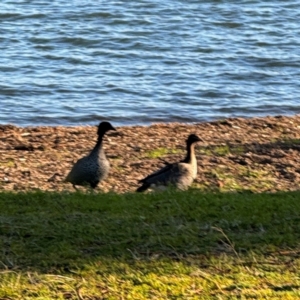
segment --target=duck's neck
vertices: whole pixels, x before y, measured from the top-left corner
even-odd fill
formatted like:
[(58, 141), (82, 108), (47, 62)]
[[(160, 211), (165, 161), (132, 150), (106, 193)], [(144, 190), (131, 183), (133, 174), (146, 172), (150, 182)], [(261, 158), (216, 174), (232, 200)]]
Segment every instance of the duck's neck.
[(91, 154), (95, 154), (97, 155), (102, 148), (102, 143), (104, 134), (99, 134), (98, 137), (96, 144), (93, 149), (91, 153)]
[(196, 162), (195, 149), (195, 144), (188, 144), (187, 147), (187, 153), (185, 159), (182, 161), (186, 163), (192, 164)]

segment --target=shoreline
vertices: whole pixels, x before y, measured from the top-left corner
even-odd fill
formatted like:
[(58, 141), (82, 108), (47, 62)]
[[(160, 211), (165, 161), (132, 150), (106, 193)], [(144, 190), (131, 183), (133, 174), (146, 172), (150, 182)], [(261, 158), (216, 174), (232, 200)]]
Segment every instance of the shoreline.
[[(119, 193), (134, 191), (138, 185), (137, 181), (163, 165), (163, 160), (173, 162), (183, 158), (185, 151), (185, 140), (190, 133), (195, 133), (205, 141), (196, 145), (196, 152), (198, 163), (198, 176), (193, 187), (205, 190), (237, 191), (246, 190), (254, 192), (272, 192), (282, 190), (297, 190), (300, 182), (300, 164), (299, 160), (300, 142), (300, 115), (292, 116), (272, 116), (249, 118), (228, 118), (216, 121), (189, 124), (183, 123), (160, 123), (149, 125), (117, 126), (118, 134), (110, 133), (104, 138), (104, 147), (111, 164), (111, 171), (105, 182), (100, 183), (96, 191), (106, 192), (111, 191)], [(36, 126), (20, 127), (13, 125), (0, 125), (0, 191), (8, 190), (21, 191), (27, 190), (74, 191), (72, 185), (62, 182), (74, 162), (81, 157), (88, 154), (96, 141), (96, 129), (97, 121), (94, 126), (90, 125), (80, 126)]]
[(205, 123), (212, 123), (224, 120), (232, 120), (236, 119), (243, 120), (255, 119), (274, 118), (279, 118), (283, 117), (292, 118), (299, 115), (300, 117), (300, 113), (298, 114), (273, 114), (269, 115), (261, 114), (263, 115), (243, 116), (236, 116), (213, 118), (202, 118), (196, 121), (189, 121), (191, 122), (185, 121), (156, 121), (140, 124), (142, 123), (135, 123), (131, 124), (127, 123), (118, 125), (119, 122), (116, 122), (113, 120), (105, 118), (103, 119), (99, 118), (94, 120), (96, 121), (92, 124), (79, 124), (75, 125), (69, 124), (42, 124), (24, 125), (20, 125), (13, 123), (9, 123), (1, 124), (0, 122), (0, 127), (6, 126), (10, 126), (18, 128), (58, 128), (56, 127), (63, 128), (71, 128), (92, 127), (97, 125), (101, 121), (108, 121), (115, 125), (114, 127), (122, 128), (123, 127), (148, 127), (159, 124), (170, 124), (170, 125), (174, 124), (193, 125)]

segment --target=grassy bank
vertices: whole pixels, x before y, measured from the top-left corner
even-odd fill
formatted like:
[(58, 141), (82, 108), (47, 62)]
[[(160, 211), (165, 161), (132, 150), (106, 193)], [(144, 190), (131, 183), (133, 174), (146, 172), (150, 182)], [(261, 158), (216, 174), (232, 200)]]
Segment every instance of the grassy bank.
[(126, 194), (36, 193), (0, 193), (0, 242), (1, 248), (0, 299), (236, 299), (247, 298), (298, 299), (300, 295), (300, 192), (285, 192), (271, 194), (232, 193), (202, 194), (196, 191), (182, 192), (170, 191), (156, 194)]

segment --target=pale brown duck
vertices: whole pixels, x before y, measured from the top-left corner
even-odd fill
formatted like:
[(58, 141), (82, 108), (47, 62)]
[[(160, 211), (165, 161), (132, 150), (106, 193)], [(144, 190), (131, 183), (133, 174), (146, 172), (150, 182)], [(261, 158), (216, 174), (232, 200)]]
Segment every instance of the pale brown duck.
[(202, 141), (197, 135), (191, 134), (186, 141), (186, 146), (187, 152), (186, 157), (182, 160), (178, 162), (174, 163), (167, 163), (167, 165), (161, 169), (149, 175), (143, 179), (139, 181), (142, 185), (135, 191), (142, 192), (152, 187), (156, 188), (160, 186), (166, 186), (171, 185), (181, 190), (186, 190), (193, 182), (197, 175), (197, 162), (195, 152), (195, 144), (200, 141)]

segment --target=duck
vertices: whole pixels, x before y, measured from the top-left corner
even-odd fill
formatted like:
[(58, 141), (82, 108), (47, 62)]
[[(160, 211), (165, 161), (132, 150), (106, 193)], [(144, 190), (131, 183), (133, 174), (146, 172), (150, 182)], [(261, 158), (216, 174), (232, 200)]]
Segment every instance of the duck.
[(200, 141), (203, 141), (198, 136), (194, 134), (190, 134), (186, 141), (186, 149), (187, 153), (184, 159), (178, 162), (172, 163), (165, 162), (165, 166), (157, 171), (152, 173), (143, 179), (138, 181), (143, 185), (137, 188), (136, 192), (143, 192), (147, 190), (152, 187), (157, 188), (170, 185), (182, 190), (188, 189), (196, 178), (197, 176), (197, 161), (195, 153), (195, 144)]
[(72, 183), (73, 187), (77, 190), (77, 185), (82, 186), (86, 186), (90, 185), (92, 189), (96, 188), (100, 182), (107, 178), (110, 168), (110, 164), (105, 154), (103, 146), (103, 138), (106, 133), (111, 130), (116, 131), (116, 130), (108, 121), (104, 121), (99, 123), (97, 132), (98, 138), (96, 143), (94, 147), (88, 155), (81, 158), (74, 164), (71, 170), (66, 177), (65, 182)]

